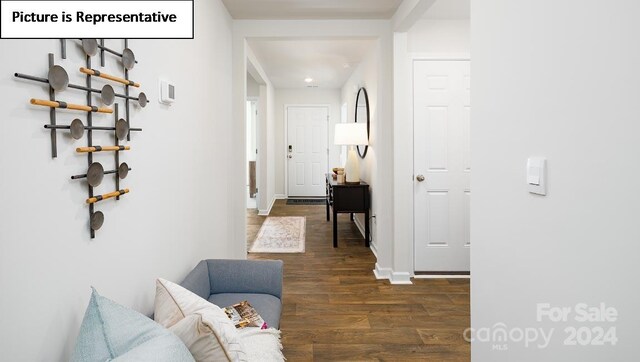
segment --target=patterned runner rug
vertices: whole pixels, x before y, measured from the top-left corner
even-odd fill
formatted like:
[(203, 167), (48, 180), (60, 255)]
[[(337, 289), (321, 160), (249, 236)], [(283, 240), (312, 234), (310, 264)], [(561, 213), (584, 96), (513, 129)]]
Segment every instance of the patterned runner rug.
[(304, 253), (305, 249), (306, 217), (267, 217), (264, 222), (258, 234), (249, 251), (252, 253)]

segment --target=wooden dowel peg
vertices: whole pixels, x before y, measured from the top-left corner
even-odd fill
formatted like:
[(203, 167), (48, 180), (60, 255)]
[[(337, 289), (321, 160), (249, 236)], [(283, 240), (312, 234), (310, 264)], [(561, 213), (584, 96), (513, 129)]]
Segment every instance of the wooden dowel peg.
[(104, 107), (100, 107), (81, 105), (68, 103), (60, 101), (52, 101), (37, 99), (31, 99), (30, 103), (34, 105), (43, 106), (54, 108), (68, 109), (89, 112), (109, 113), (113, 113), (112, 109)]
[(79, 71), (83, 73), (89, 75), (96, 76), (116, 82), (136, 87), (140, 87), (140, 84), (135, 82), (118, 77), (107, 74), (94, 69), (84, 68), (86, 67), (80, 67)]
[(130, 146), (94, 146), (90, 147), (80, 147), (76, 148), (76, 152), (81, 153), (99, 152), (112, 151), (121, 151), (130, 150)]
[(86, 199), (86, 204), (91, 204), (104, 200), (120, 196), (130, 192), (130, 190), (129, 189), (126, 189), (117, 191), (101, 195), (100, 195)]

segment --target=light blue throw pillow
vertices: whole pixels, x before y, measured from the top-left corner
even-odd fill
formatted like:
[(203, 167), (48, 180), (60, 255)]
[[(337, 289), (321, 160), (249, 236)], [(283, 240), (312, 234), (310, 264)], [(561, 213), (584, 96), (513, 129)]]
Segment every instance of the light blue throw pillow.
[(149, 318), (135, 311), (118, 304), (100, 295), (92, 287), (92, 295), (81, 326), (72, 360), (74, 362), (137, 361), (180, 362), (193, 362), (194, 360), (188, 349), (178, 337)]

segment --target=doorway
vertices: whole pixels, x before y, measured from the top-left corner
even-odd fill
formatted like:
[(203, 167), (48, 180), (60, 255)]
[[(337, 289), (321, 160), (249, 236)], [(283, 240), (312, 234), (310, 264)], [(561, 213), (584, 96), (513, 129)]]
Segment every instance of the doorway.
[(325, 175), (328, 171), (328, 158), (329, 154), (328, 139), (329, 106), (304, 106), (294, 105), (286, 107), (286, 175), (288, 197), (325, 197)]
[(471, 172), (470, 125), (470, 60), (417, 60), (413, 62), (414, 124), (414, 208), (415, 268), (416, 272), (440, 273), (468, 273), (470, 269), (470, 178)]

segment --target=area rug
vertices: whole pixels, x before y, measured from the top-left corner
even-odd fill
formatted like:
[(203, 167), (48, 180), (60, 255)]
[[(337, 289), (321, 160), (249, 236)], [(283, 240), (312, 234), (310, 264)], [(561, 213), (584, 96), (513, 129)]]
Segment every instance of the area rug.
[(261, 227), (255, 240), (250, 248), (249, 252), (254, 253), (303, 253), (305, 250), (306, 217), (267, 217)]
[(286, 204), (289, 205), (325, 205), (326, 201), (325, 198), (320, 198), (318, 199), (287, 199)]

